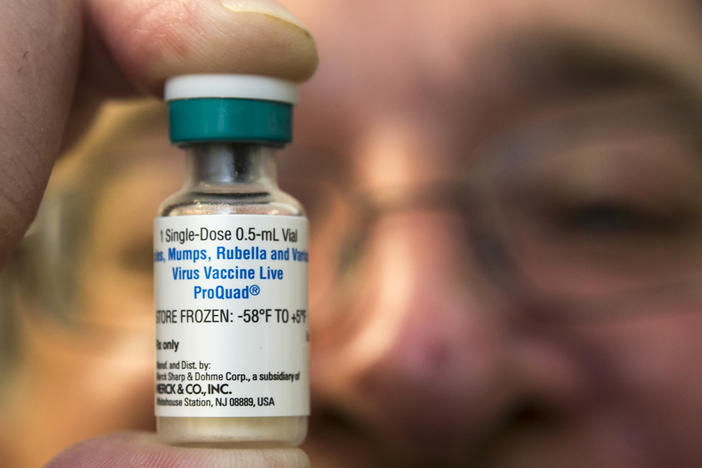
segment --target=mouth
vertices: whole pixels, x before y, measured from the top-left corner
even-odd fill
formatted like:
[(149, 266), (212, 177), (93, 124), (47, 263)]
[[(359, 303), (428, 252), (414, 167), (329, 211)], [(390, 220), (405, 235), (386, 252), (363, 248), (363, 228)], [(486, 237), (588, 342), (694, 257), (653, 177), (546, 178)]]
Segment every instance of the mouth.
[(415, 422), (406, 430), (415, 434), (410, 440), (399, 441), (378, 427), (372, 426), (350, 411), (335, 405), (320, 405), (314, 408), (310, 420), (310, 433), (307, 441), (302, 447), (309, 455), (315, 467), (328, 468), (363, 467), (408, 468), (430, 467), (435, 468), (466, 467), (488, 467), (499, 466), (501, 455), (519, 441), (529, 439), (538, 434), (558, 433), (562, 421), (546, 406), (537, 400), (526, 400), (513, 406), (489, 426), (479, 431), (472, 430), (470, 436), (461, 427), (452, 435), (447, 428), (445, 434), (428, 434), (418, 427), (422, 421)]
[(309, 433), (301, 448), (309, 455), (313, 466), (319, 468), (372, 467), (376, 466), (378, 458), (375, 445), (371, 431), (349, 412), (336, 406), (314, 403), (309, 420)]
[(524, 400), (517, 403), (504, 412), (503, 416), (497, 419), (493, 425), (486, 430), (471, 444), (472, 448), (466, 457), (470, 461), (469, 466), (476, 467), (491, 467), (502, 465), (497, 461), (505, 453), (513, 451), (513, 447), (517, 444), (521, 445), (520, 441), (547, 434), (555, 434), (560, 432), (563, 426), (563, 417), (557, 414), (548, 406), (537, 400)]

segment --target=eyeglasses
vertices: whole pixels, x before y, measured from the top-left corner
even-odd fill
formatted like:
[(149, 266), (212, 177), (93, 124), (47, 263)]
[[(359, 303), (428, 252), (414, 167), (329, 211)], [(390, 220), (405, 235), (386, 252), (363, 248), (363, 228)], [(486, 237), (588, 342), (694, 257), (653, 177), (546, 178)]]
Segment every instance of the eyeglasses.
[[(455, 244), (456, 255), (472, 255), (497, 291), (517, 300), (532, 316), (557, 321), (622, 317), (674, 307), (679, 310), (698, 310), (702, 304), (702, 273), (702, 118), (698, 101), (664, 97), (619, 98), (577, 106), (564, 106), (558, 111), (527, 120), (461, 156), (463, 162), (440, 183), (411, 187), (388, 187), (378, 192), (362, 192), (339, 180), (339, 170), (328, 171), (318, 165), (304, 167), (314, 149), (291, 146), (288, 161), (294, 165), (286, 170), (283, 157), (280, 178), (281, 186), (303, 202), (310, 219), (310, 305), (313, 310), (344, 310), (351, 294), (361, 290), (368, 279), (366, 272), (374, 255), (383, 255), (370, 249), (382, 219), (386, 214), (419, 209), (450, 210), (461, 215)], [(24, 263), (47, 308), (69, 324), (94, 324), (88, 310), (79, 312), (70, 300), (81, 286), (79, 277), (74, 279), (75, 261), (61, 239), (73, 237), (59, 235), (69, 219), (82, 219), (85, 210), (69, 199), (60, 199), (58, 208), (49, 206), (50, 222), (38, 225), (25, 252), (32, 257)], [(144, 262), (133, 275), (125, 273), (131, 263), (120, 270), (150, 291), (150, 239), (144, 239)], [(69, 207), (81, 215), (66, 216)]]
[(696, 292), (702, 284), (702, 157), (701, 124), (697, 101), (652, 96), (611, 99), (563, 109), (526, 122), (466, 155), (463, 174), (435, 185), (362, 194), (341, 184), (283, 176), (280, 183), (308, 207), (311, 224), (311, 268), (318, 283), (312, 284), (311, 307), (333, 307), (363, 280), (362, 270), (376, 221), (389, 212), (419, 208), (450, 207), (463, 215), (465, 230), (461, 237), (482, 265), (484, 275), (505, 291), (545, 316), (559, 320), (622, 316), (653, 309), (655, 304), (702, 305)]

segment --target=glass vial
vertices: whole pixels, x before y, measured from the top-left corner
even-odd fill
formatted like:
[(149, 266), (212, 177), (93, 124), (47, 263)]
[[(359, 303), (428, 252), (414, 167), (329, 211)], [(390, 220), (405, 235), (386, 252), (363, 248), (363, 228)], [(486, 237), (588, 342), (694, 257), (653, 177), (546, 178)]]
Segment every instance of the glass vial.
[(171, 141), (186, 150), (186, 180), (182, 189), (163, 202), (154, 229), (156, 336), (156, 367), (155, 404), (159, 437), (166, 442), (181, 445), (252, 446), (297, 446), (305, 439), (309, 409), (307, 309), (307, 221), (300, 203), (277, 187), (274, 152), (291, 138), (291, 112), (296, 99), (296, 85), (282, 80), (248, 75), (189, 75), (172, 78), (166, 85)]

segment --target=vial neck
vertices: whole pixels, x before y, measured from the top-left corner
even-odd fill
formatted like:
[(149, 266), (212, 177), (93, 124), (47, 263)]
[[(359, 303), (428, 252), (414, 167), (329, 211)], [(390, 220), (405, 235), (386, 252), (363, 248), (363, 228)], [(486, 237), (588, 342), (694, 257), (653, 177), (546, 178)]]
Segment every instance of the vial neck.
[(221, 186), (241, 185), (261, 187), (277, 187), (275, 164), (274, 157), (276, 147), (259, 144), (241, 143), (200, 143), (191, 145), (186, 148), (186, 187), (215, 188)]

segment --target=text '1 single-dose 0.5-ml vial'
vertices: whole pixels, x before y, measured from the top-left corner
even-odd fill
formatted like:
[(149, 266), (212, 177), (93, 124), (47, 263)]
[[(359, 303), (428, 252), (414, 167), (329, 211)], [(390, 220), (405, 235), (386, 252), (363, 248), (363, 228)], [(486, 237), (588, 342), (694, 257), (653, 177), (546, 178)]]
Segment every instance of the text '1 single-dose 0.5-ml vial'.
[(186, 180), (183, 188), (164, 202), (154, 224), (155, 309), (156, 313), (156, 361), (155, 408), (159, 437), (168, 443), (192, 445), (289, 446), (299, 445), (306, 435), (309, 410), (307, 285), (308, 264), (307, 221), (300, 203), (277, 187), (274, 151), (291, 140), (292, 107), (298, 94), (294, 83), (267, 77), (244, 75), (186, 75), (173, 78), (166, 83), (165, 96), (169, 104), (170, 140), (186, 151)]

